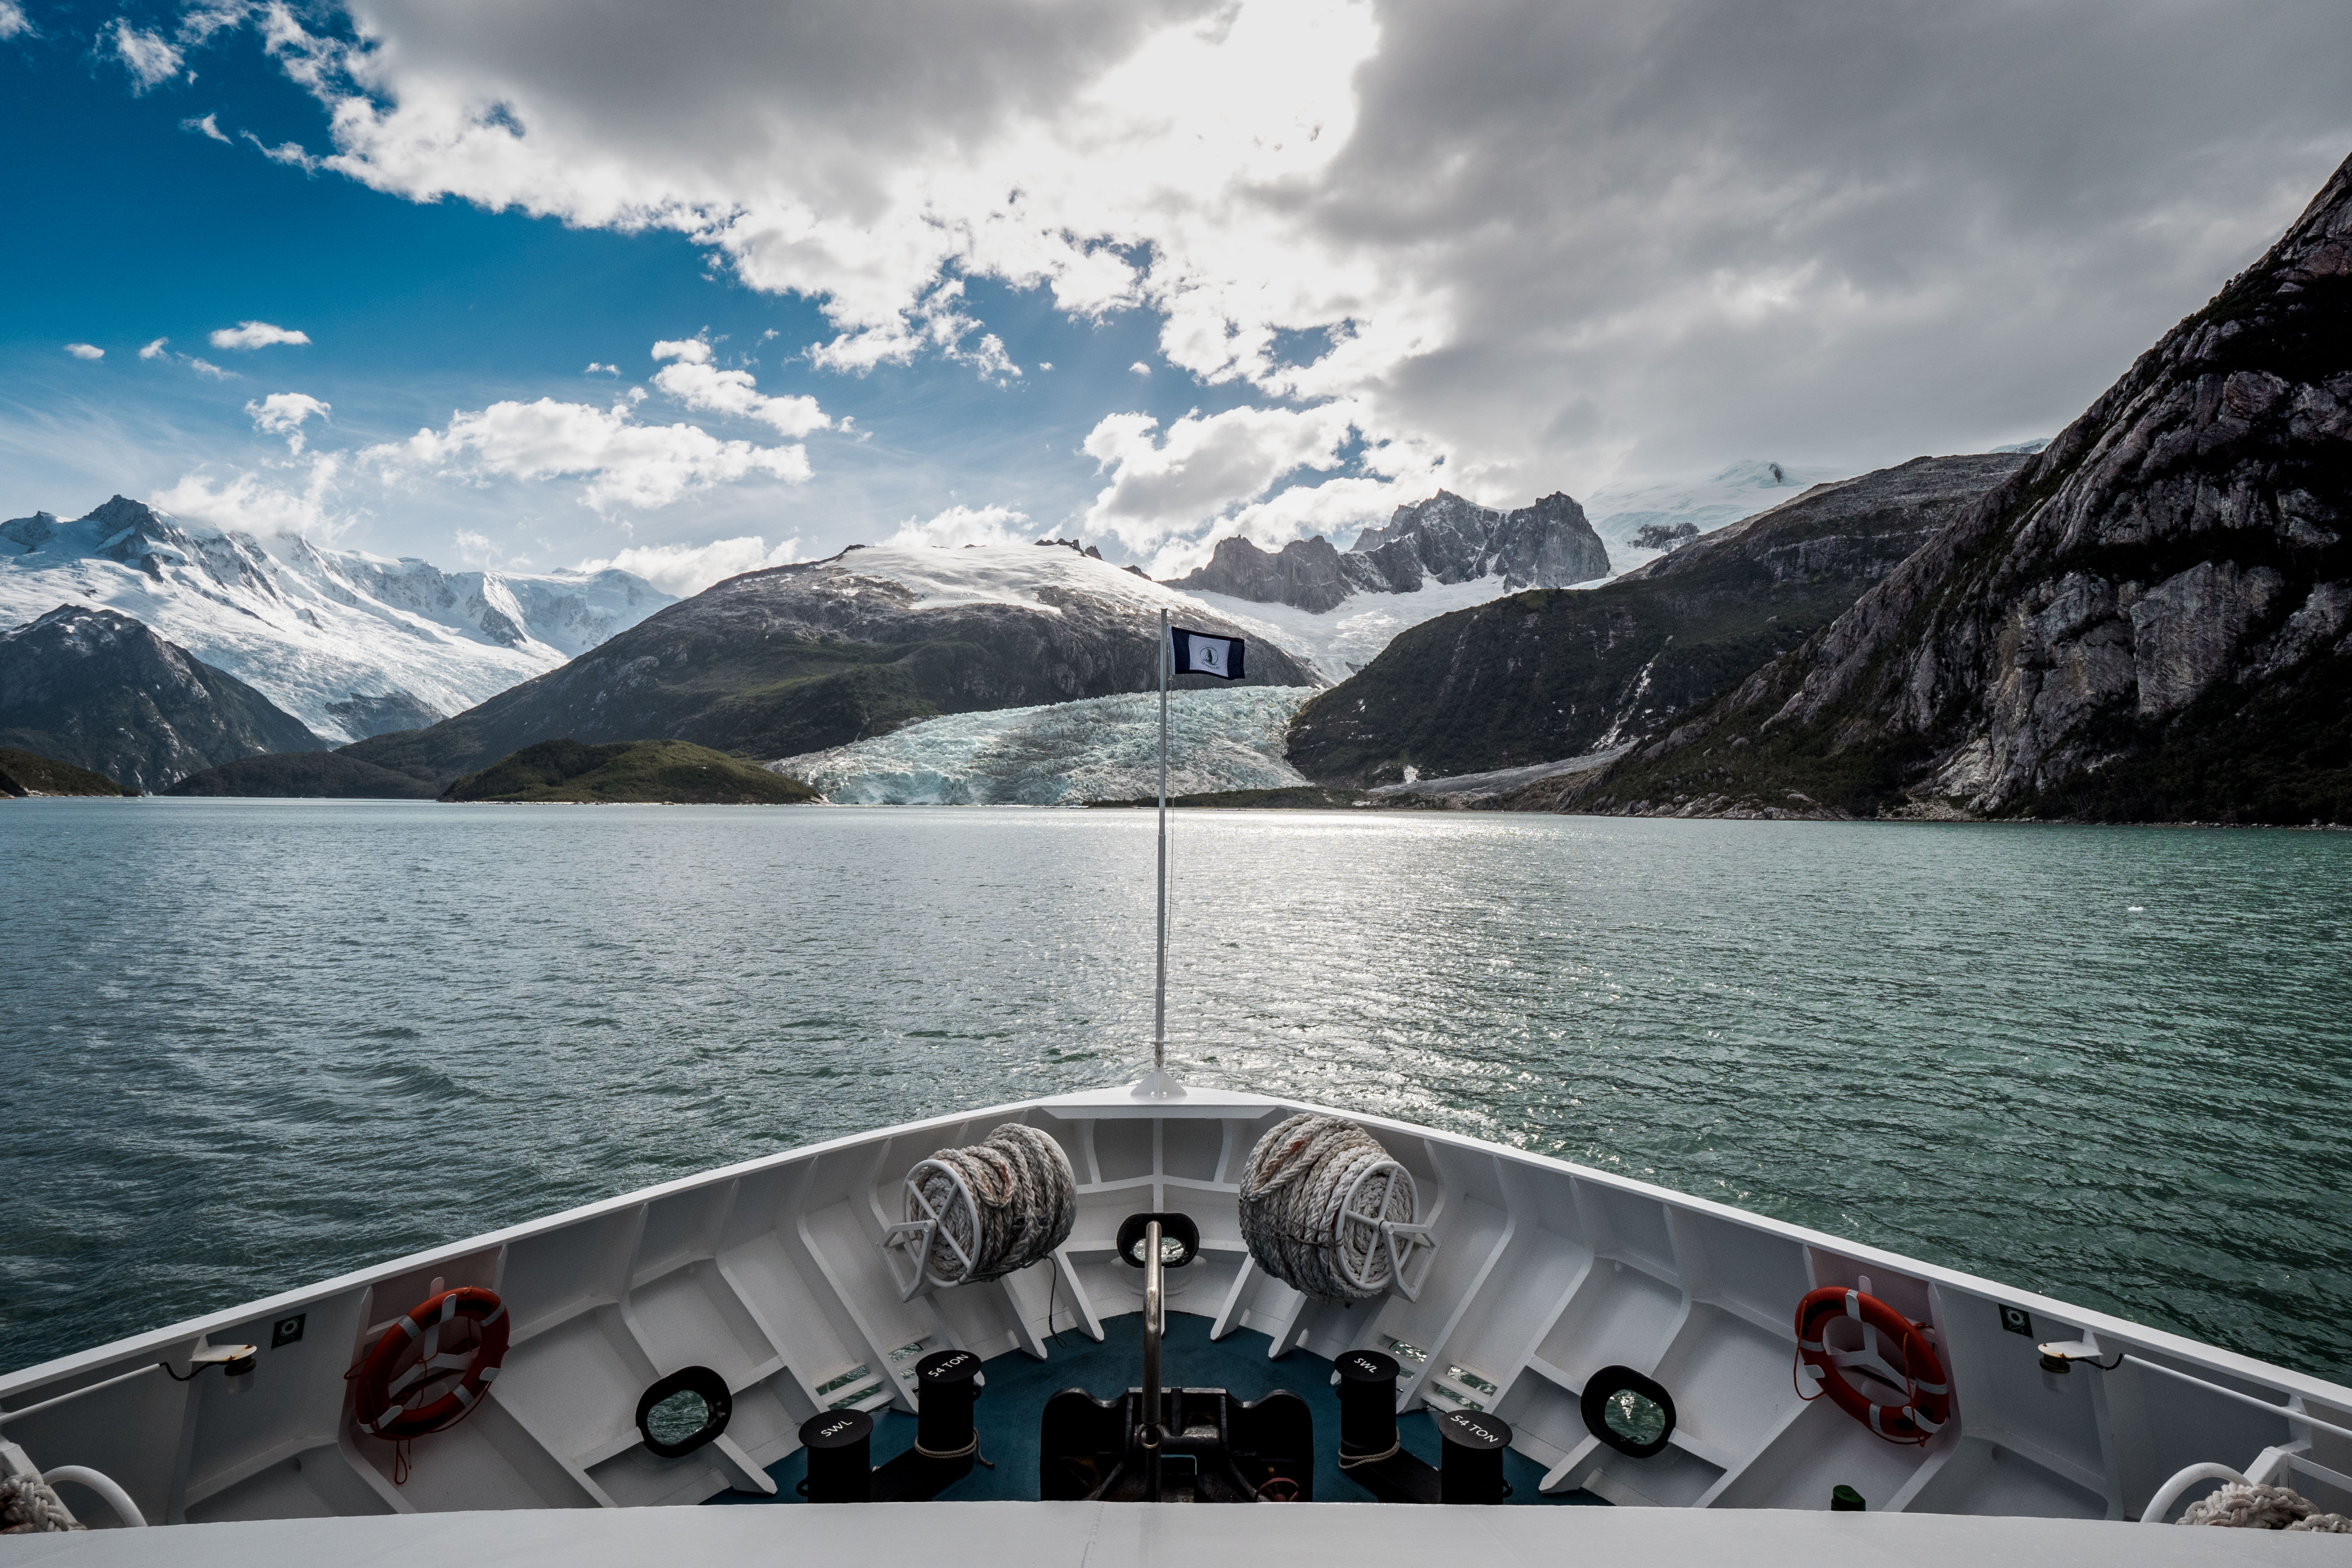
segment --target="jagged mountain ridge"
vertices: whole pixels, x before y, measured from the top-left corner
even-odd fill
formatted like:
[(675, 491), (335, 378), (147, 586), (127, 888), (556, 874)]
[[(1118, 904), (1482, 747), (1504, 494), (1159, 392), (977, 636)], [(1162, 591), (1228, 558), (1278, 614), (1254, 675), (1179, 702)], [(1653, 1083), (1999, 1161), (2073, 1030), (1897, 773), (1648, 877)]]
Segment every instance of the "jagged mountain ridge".
[(82, 518), (64, 522), (46, 511), (0, 523), (0, 628), (28, 621), (64, 602), (101, 605), (139, 620), (206, 663), (254, 686), (322, 737), (341, 742), (434, 721), (553, 667), (674, 600), (626, 572), (536, 574), (443, 571), (425, 562), (329, 549), (298, 536), (272, 539), (186, 524), (141, 502), (118, 496)]
[(1402, 634), (1355, 677), (1310, 701), (1292, 725), (1289, 753), (1292, 763), (1318, 783), (1357, 785), (1400, 782), (1409, 767), (1423, 777), (1484, 773), (1604, 751), (1648, 730), (1657, 720), (1712, 696), (1818, 629), (2026, 460), (2021, 454), (1924, 458), (1853, 479), (1816, 486), (1778, 507), (1706, 534), (1593, 591), (1523, 593), (1427, 622)]
[(96, 772), (128, 788), (152, 792), (215, 764), (266, 752), (322, 752), (327, 744), (256, 689), (197, 659), (141, 623), (109, 610), (68, 605), (0, 636), (0, 742)]
[(1281, 603), (1318, 614), (1332, 610), (1354, 594), (1411, 594), (1431, 582), (1453, 584), (1498, 577), (1503, 591), (1559, 586), (1603, 578), (1611, 569), (1606, 549), (1576, 500), (1559, 491), (1510, 512), (1487, 508), (1443, 489), (1424, 501), (1397, 507), (1388, 524), (1366, 528), (1344, 553), (1319, 534), (1269, 553), (1239, 535), (1219, 542), (1208, 564), (1167, 585), (1261, 603)]
[(1580, 808), (1682, 815), (2063, 815), (2111, 819), (2352, 820), (2352, 158), (2346, 161), (2277, 246), (2171, 331), (2027, 467), (1818, 635), (1585, 789)]
[[(1237, 626), (1143, 576), (1052, 543), (956, 549), (855, 547), (831, 559), (747, 573), (663, 610), (566, 665), (425, 731), (360, 742), (344, 753), (442, 784), (535, 742), (679, 739), (763, 761), (829, 749), (937, 714), (1024, 707), (1152, 689), (1160, 610), (1171, 609), (1181, 625), (1247, 637), (1247, 685), (1320, 685), (1316, 676), (1253, 626)], [(1212, 684), (1203, 677), (1182, 677), (1180, 686)]]

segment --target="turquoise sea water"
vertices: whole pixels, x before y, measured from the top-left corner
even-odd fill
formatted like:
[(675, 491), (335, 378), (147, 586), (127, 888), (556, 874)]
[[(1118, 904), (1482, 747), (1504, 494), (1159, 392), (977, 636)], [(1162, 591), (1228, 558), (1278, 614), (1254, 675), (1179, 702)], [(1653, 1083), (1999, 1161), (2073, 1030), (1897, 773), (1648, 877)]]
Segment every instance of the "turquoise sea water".
[[(2282, 832), (1621, 821), (1448, 814), (1178, 814), (1171, 1012), (1180, 1072), (1433, 1123), (1620, 1170), (2352, 1382), (2351, 836)], [(1150, 1005), (1150, 814), (965, 809), (467, 808), (413, 803), (151, 801), (0, 804), (0, 1046), (11, 1068), (0, 1147), (0, 1366), (19, 1366), (423, 1247), (773, 1149), (953, 1108), (1130, 1079), (1147, 1056)]]

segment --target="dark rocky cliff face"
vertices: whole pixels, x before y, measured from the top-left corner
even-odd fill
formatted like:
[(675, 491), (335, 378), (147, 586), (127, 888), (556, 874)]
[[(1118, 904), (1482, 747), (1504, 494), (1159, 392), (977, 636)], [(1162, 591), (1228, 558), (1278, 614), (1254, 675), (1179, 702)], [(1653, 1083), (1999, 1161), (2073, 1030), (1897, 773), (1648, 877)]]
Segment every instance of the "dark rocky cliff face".
[(1577, 502), (1561, 492), (1543, 498), (1529, 507), (1507, 512), (1483, 507), (1444, 490), (1427, 500), (1396, 509), (1388, 525), (1366, 529), (1344, 555), (1319, 535), (1269, 553), (1240, 536), (1220, 541), (1209, 563), (1168, 585), (1219, 594), (1259, 603), (1284, 603), (1318, 614), (1336, 607), (1349, 593), (1412, 593), (1432, 581), (1452, 584), (1500, 574), (1508, 590), (1561, 586), (1606, 577), (1610, 569), (1606, 549)]
[(1895, 572), (1804, 647), (1769, 665), (1591, 787), (1580, 807), (1681, 814), (2072, 815), (2110, 819), (2352, 820), (2352, 161), (2347, 163), (2273, 249), (2161, 341), (2029, 466)]
[(1428, 580), (1452, 584), (1500, 574), (1509, 589), (1562, 586), (1605, 577), (1610, 570), (1606, 549), (1576, 500), (1559, 491), (1509, 513), (1488, 509), (1443, 490), (1426, 501), (1398, 509), (1386, 527), (1365, 530), (1341, 562), (1349, 583), (1366, 591), (1412, 592)]
[(1341, 578), (1341, 553), (1321, 535), (1287, 543), (1277, 552), (1268, 553), (1238, 534), (1218, 542), (1209, 563), (1181, 578), (1170, 581), (1169, 586), (1219, 594), (1256, 603), (1282, 603), (1318, 614), (1337, 607), (1349, 595), (1349, 585)]
[(1369, 784), (1398, 781), (1408, 765), (1428, 777), (1514, 767), (1601, 751), (1644, 734), (1660, 720), (1711, 697), (1815, 632), (2027, 460), (2018, 454), (1926, 458), (1843, 483), (1820, 486), (1770, 510), (1704, 536), (1598, 590), (1523, 593), (1409, 628), (1359, 674), (1313, 700), (1294, 721), (1288, 758), (1309, 777), (1329, 784)]
[[(1153, 689), (1158, 612), (1143, 601), (1169, 601), (1195, 629), (1243, 635), (1203, 610), (1094, 559), (1078, 568), (1098, 590), (1074, 590), (1066, 575), (1034, 591), (1034, 603), (931, 603), (872, 564), (894, 552), (852, 550), (829, 561), (774, 568), (733, 578), (661, 612), (556, 669), (428, 729), (358, 742), (343, 753), (444, 785), (536, 742), (679, 739), (761, 760), (817, 751), (887, 731), (929, 715), (1036, 705)], [(1276, 647), (1250, 639), (1245, 685), (1318, 685), (1318, 679)], [(1013, 572), (1029, 556), (1051, 574), (1072, 562), (1062, 550), (1013, 549)], [(1221, 684), (1187, 675), (1179, 687)], [(964, 552), (936, 552), (950, 563)]]
[(253, 689), (195, 658), (134, 619), (107, 610), (67, 605), (0, 637), (0, 742), (86, 768), (134, 790), (157, 791), (186, 775), (232, 760), (268, 752), (322, 751), (325, 742)]

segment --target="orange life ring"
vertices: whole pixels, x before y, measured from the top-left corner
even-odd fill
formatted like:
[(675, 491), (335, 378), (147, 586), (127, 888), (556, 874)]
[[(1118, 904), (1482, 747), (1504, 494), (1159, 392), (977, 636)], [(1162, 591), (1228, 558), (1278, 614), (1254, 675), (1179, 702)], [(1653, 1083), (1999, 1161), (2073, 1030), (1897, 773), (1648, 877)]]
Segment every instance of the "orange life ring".
[[(1895, 1443), (1924, 1445), (1949, 1420), (1951, 1402), (1945, 1369), (1921, 1328), (1885, 1302), (1853, 1289), (1825, 1287), (1810, 1291), (1801, 1301), (1796, 1317), (1799, 1363), (1814, 1369), (1822, 1391), (1841, 1408), (1882, 1437)], [(1890, 1363), (1865, 1337), (1864, 1347), (1851, 1351), (1832, 1350), (1826, 1337), (1828, 1325), (1843, 1317), (1874, 1331), (1900, 1359)], [(1873, 1401), (1843, 1373), (1846, 1367), (1858, 1367), (1893, 1390), (1899, 1377), (1901, 1400)]]
[[(361, 1430), (395, 1442), (438, 1431), (465, 1417), (481, 1400), (497, 1375), (509, 1342), (511, 1321), (497, 1294), (478, 1287), (459, 1287), (438, 1293), (398, 1318), (351, 1374)], [(433, 1392), (454, 1374), (457, 1381)]]

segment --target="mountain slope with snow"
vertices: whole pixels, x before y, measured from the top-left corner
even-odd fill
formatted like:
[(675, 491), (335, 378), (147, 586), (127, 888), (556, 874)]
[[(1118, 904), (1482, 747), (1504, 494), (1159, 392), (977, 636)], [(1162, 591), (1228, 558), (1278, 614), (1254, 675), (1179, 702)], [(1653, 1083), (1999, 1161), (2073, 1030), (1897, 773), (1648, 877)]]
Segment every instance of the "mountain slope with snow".
[(27, 623), (66, 604), (106, 608), (141, 622), (196, 658), (253, 687), (324, 739), (338, 742), (433, 722), (554, 668), (675, 600), (627, 573), (522, 574), (488, 572), (446, 573), (425, 562), (326, 549), (299, 536), (270, 541), (182, 523), (143, 504), (119, 496), (81, 519), (65, 522), (45, 512), (0, 523), (0, 630)]
[(194, 773), (258, 754), (320, 751), (324, 743), (255, 688), (202, 662), (138, 622), (106, 609), (67, 605), (0, 636), (0, 744), (88, 769), (132, 790), (158, 791)]
[[(352, 755), (441, 784), (539, 741), (679, 739), (763, 761), (839, 746), (940, 715), (1029, 707), (1154, 689), (1160, 610), (1196, 630), (1246, 636), (1249, 686), (1312, 686), (1318, 678), (1265, 626), (1222, 616), (1140, 575), (1053, 543), (974, 547), (854, 547), (831, 559), (747, 573), (663, 610), (559, 668), (427, 730), (359, 742)], [(1209, 678), (1185, 676), (1179, 688), (1203, 684)]]
[(1730, 465), (1706, 480), (1677, 480), (1603, 489), (1582, 504), (1558, 494), (1514, 513), (1481, 508), (1446, 491), (1415, 506), (1398, 508), (1389, 525), (1366, 529), (1345, 552), (1318, 535), (1268, 553), (1240, 536), (1221, 540), (1210, 563), (1168, 584), (1230, 619), (1276, 638), (1329, 681), (1341, 682), (1367, 666), (1401, 633), (1436, 617), (1477, 606), (1528, 587), (1594, 587), (1661, 560), (1667, 552), (1645, 541), (1664, 535), (1688, 541), (1785, 503), (1816, 484), (1846, 477), (1843, 470), (1755, 461)]
[[(1154, 692), (928, 719), (884, 736), (772, 763), (772, 770), (817, 787), (834, 804), (1061, 805), (1148, 797), (1158, 790), (1159, 700)], [(1288, 723), (1314, 689), (1276, 687), (1174, 692), (1170, 701), (1171, 795), (1296, 786), (1306, 780), (1282, 758)]]

